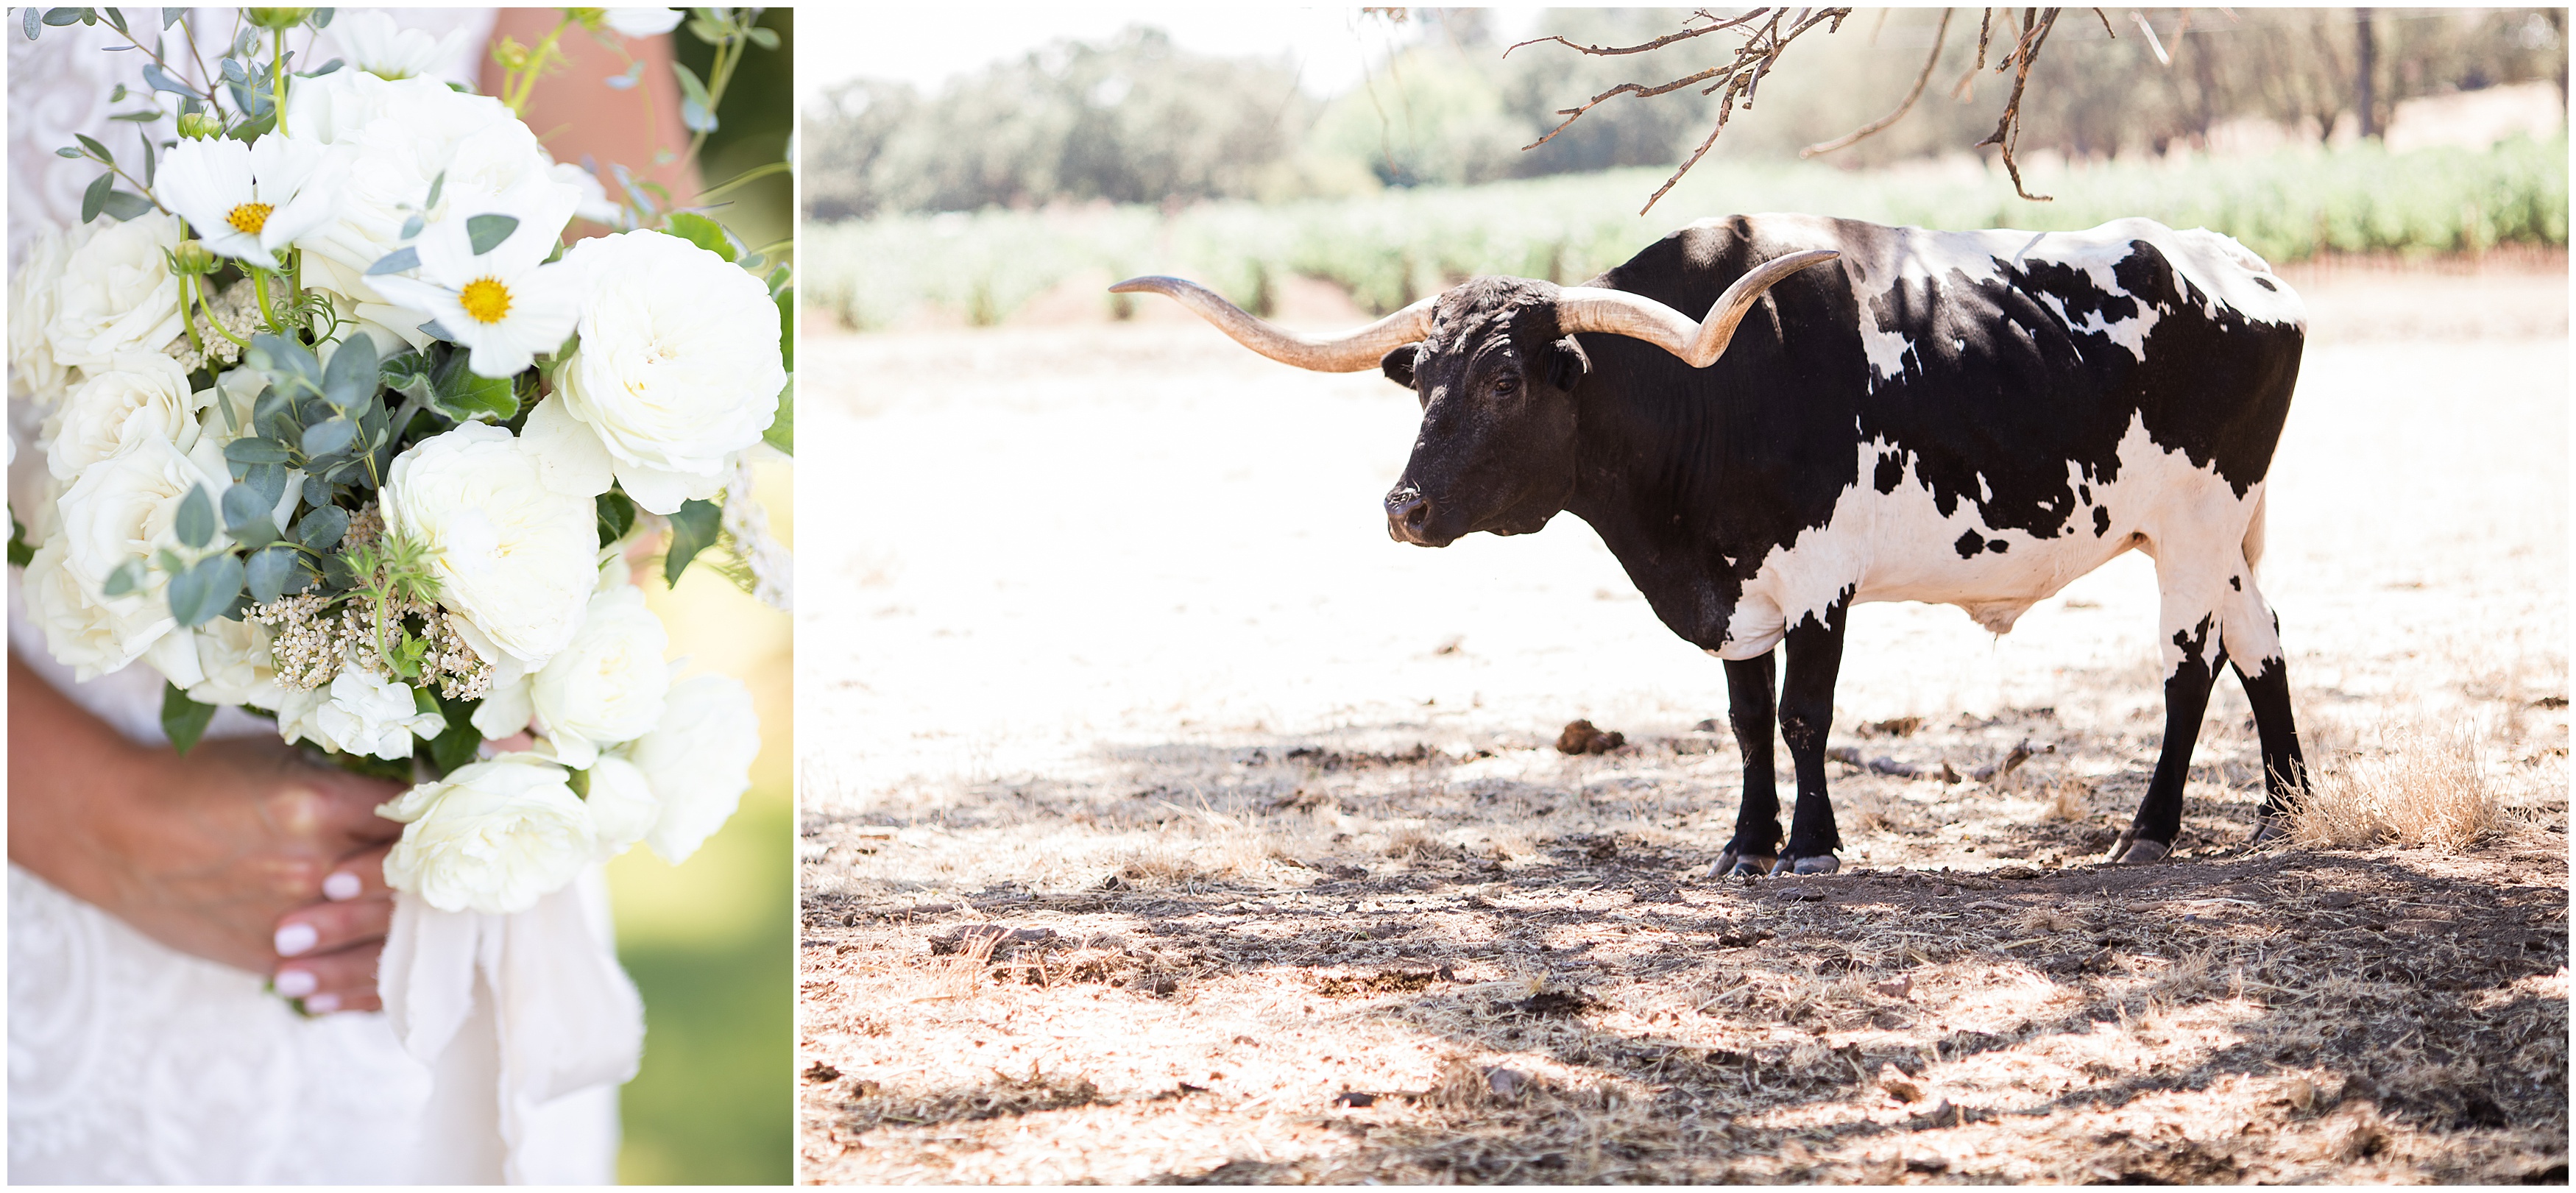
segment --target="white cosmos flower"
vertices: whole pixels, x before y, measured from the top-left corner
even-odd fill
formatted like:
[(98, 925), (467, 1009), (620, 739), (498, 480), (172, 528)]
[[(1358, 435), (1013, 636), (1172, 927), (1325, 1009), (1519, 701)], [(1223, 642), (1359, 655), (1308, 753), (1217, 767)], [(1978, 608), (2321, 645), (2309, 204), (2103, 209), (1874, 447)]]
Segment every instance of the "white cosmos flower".
[(667, 34), (679, 25), (685, 14), (680, 10), (671, 8), (608, 8), (605, 12), (605, 22), (619, 33), (629, 37), (643, 37)]
[[(470, 349), (469, 368), (481, 377), (508, 377), (528, 368), (537, 353), (556, 351), (573, 330), (580, 313), (580, 293), (573, 270), (544, 263), (578, 199), (569, 187), (537, 194), (533, 210), (458, 214), (425, 230), (417, 243), (420, 278), (386, 275), (370, 279), (376, 291), (394, 304), (429, 315), (457, 343)], [(486, 253), (475, 254), (471, 240), (471, 221), (488, 213), (518, 219), (515, 229)]]
[(591, 494), (575, 494), (550, 485), (539, 454), (501, 427), (471, 422), (414, 445), (394, 460), (381, 491), (381, 508), (389, 531), (425, 546), (440, 587), (440, 603), (466, 620), (488, 642), (471, 640), (478, 653), (497, 663), (501, 654), (531, 671), (571, 643), (596, 583), (596, 508)]
[(181, 141), (162, 164), (155, 188), (163, 202), (186, 220), (209, 251), (273, 268), (278, 252), (332, 218), (338, 174), (346, 170), (346, 158), (335, 158), (324, 144), (271, 134), (248, 144), (226, 138)]
[(778, 311), (761, 280), (706, 250), (661, 232), (635, 231), (580, 241), (563, 262), (581, 269), (579, 344), (559, 376), (562, 411), (529, 421), (527, 432), (569, 468), (583, 473), (592, 493), (606, 491), (610, 475), (647, 511), (668, 515), (689, 499), (710, 497), (723, 487), (728, 456), (757, 443), (776, 415), (779, 392), (785, 384)]
[(382, 869), (391, 888), (417, 894), (437, 910), (511, 914), (530, 909), (543, 897), (566, 886), (597, 858), (597, 842), (591, 812), (570, 788), (566, 769), (534, 754), (519, 753), (458, 768), (439, 781), (423, 784), (377, 809), (379, 815), (406, 825), (400, 841), (387, 853)]
[(439, 63), (451, 57), (463, 46), (468, 31), (460, 28), (439, 39), (422, 30), (399, 28), (391, 14), (371, 9), (350, 9), (340, 12), (331, 30), (357, 69), (385, 80), (402, 80), (427, 75)]
[(277, 709), (282, 734), (288, 741), (304, 740), (345, 753), (397, 760), (411, 757), (414, 737), (433, 738), (445, 727), (441, 715), (419, 711), (413, 688), (397, 680), (347, 666), (327, 688), (288, 692)]

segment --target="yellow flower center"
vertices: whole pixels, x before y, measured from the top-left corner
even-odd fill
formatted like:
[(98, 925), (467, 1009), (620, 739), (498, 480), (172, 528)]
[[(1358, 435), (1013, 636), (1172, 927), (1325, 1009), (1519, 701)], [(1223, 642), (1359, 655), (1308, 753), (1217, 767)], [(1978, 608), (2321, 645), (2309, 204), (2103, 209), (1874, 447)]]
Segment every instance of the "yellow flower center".
[(486, 277), (474, 280), (463, 287), (459, 295), (459, 303), (469, 316), (484, 324), (493, 324), (503, 320), (511, 307), (511, 297), (507, 287), (495, 279)]
[(236, 205), (227, 216), (227, 222), (236, 230), (242, 233), (255, 236), (260, 233), (273, 210), (273, 205), (253, 202)]

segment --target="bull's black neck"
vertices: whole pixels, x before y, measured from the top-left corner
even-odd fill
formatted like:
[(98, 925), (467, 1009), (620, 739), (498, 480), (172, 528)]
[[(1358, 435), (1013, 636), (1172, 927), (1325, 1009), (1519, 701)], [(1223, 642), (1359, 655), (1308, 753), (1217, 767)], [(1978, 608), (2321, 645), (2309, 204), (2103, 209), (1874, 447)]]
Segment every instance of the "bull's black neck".
[(1651, 357), (1607, 343), (1595, 352), (1596, 370), (1578, 386), (1578, 472), (1575, 489), (1564, 509), (1593, 526), (1666, 625), (1704, 650), (1719, 647), (1743, 582), (1737, 569), (1758, 566), (1763, 548), (1743, 541), (1726, 516), (1727, 456), (1724, 443), (1728, 420), (1715, 401), (1674, 401), (1674, 394), (1705, 387), (1707, 380), (1650, 348)]

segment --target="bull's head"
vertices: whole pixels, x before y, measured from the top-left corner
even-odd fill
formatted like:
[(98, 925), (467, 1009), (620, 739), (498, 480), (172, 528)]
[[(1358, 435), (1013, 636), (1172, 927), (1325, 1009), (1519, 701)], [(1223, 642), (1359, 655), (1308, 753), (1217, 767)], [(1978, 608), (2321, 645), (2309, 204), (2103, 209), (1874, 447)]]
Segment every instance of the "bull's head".
[(1240, 343), (1275, 360), (1309, 370), (1350, 373), (1374, 366), (1417, 393), (1425, 414), (1408, 466), (1385, 502), (1391, 538), (1421, 546), (1443, 546), (1470, 532), (1512, 534), (1534, 532), (1563, 507), (1575, 489), (1578, 410), (1572, 392), (1590, 365), (1574, 334), (1594, 332), (1627, 336), (1658, 345), (1696, 368), (1718, 360), (1741, 320), (1769, 287), (1797, 271), (1838, 257), (1834, 250), (1806, 250), (1767, 261), (1730, 286), (1702, 322), (1636, 293), (1507, 277), (1475, 278), (1349, 333), (1321, 338), (1293, 333), (1264, 322), (1202, 286), (1174, 277), (1144, 277), (1118, 283), (1113, 292), (1159, 292), (1181, 302)]

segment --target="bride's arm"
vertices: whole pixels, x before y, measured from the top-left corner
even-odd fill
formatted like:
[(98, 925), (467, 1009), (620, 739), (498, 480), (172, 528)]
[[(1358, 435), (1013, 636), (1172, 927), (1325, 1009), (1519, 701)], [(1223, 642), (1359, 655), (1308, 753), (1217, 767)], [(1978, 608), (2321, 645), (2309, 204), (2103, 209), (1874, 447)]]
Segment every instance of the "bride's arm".
[[(357, 1010), (374, 1005), (373, 968), (390, 913), (378, 868), (384, 847), (401, 828), (374, 815), (375, 806), (401, 793), (400, 786), (317, 765), (275, 740), (229, 739), (204, 741), (187, 754), (132, 743), (64, 696), (22, 663), (13, 651), (9, 659), (8, 802), (9, 859), (170, 947), (258, 974), (310, 971), (325, 1005)], [(301, 958), (281, 968), (280, 944)], [(298, 994), (298, 980), (281, 979), (281, 992)]]

